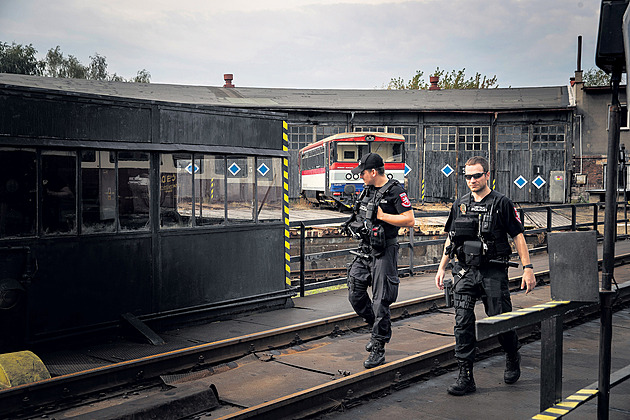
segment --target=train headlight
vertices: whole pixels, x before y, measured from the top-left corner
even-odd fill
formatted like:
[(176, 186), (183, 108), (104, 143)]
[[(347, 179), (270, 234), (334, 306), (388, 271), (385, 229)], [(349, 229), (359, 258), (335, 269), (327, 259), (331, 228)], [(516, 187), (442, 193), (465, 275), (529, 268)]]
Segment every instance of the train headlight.
[(393, 175), (390, 173), (388, 173), (387, 176), (387, 178), (391, 180), (392, 178), (393, 180)]
[(352, 174), (350, 173), (346, 173), (345, 177), (347, 181), (348, 180), (351, 180), (352, 178)]
[(359, 178), (359, 174), (355, 174), (351, 177), (355, 180), (358, 180)]

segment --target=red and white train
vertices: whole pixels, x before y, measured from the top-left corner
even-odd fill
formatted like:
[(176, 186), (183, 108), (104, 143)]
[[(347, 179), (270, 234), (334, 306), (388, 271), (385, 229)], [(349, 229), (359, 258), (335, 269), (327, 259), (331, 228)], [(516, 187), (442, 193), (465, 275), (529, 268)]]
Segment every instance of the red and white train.
[(404, 172), (405, 168), (404, 151), (404, 137), (398, 134), (388, 133), (353, 132), (337, 134), (323, 139), (307, 146), (300, 150), (299, 155), (300, 182), (302, 195), (311, 202), (330, 205), (334, 207), (345, 206), (352, 206), (353, 198), (363, 190), (363, 182), (359, 176), (351, 174), (351, 170), (358, 165), (358, 160), (366, 153), (377, 153), (383, 158), (385, 165), (385, 171), (388, 177), (395, 179), (404, 185)]

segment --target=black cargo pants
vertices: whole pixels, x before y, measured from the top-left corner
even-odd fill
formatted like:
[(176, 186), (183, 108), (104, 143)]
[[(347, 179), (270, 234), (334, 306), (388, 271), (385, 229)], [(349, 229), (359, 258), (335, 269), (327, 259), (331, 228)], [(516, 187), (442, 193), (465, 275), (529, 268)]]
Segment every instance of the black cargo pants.
[[(480, 297), (484, 305), (485, 313), (490, 316), (512, 311), (507, 272), (507, 266), (500, 264), (485, 264), (478, 268), (471, 267), (467, 269), (455, 261), (453, 268), (454, 286), (455, 325), (454, 332), (456, 341), (455, 350), (456, 359), (474, 362), (476, 347), (475, 320), (474, 308), (476, 302)], [(520, 347), (516, 331), (509, 331), (498, 336), (500, 344), (507, 353), (515, 353)], [(462, 268), (467, 271), (463, 277), (459, 278)]]
[[(363, 318), (367, 323), (372, 325), (372, 338), (383, 343), (389, 342), (392, 334), (391, 325), (390, 305), (396, 301), (398, 293), (399, 281), (397, 269), (397, 257), (399, 248), (399, 244), (393, 244), (386, 247), (384, 254), (379, 257), (371, 257), (369, 261), (360, 257), (356, 257), (349, 267), (348, 276), (349, 302), (357, 314)], [(367, 289), (372, 285), (372, 298), (370, 298)]]

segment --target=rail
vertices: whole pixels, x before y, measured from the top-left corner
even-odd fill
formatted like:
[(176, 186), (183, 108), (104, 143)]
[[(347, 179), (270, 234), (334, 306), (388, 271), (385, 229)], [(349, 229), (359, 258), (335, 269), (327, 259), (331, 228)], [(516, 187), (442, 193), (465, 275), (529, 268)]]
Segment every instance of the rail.
[[(534, 235), (540, 233), (547, 233), (553, 230), (567, 230), (574, 231), (586, 228), (597, 230), (599, 225), (603, 225), (604, 221), (600, 219), (598, 212), (605, 203), (579, 203), (575, 204), (563, 204), (534, 207), (518, 208), (520, 218), (525, 228), (525, 214), (546, 213), (546, 226), (541, 228), (526, 229), (526, 235)], [(343, 284), (347, 279), (346, 277), (323, 281), (307, 285), (305, 279), (305, 264), (312, 261), (348, 255), (357, 248), (345, 249), (306, 254), (305, 249), (306, 227), (322, 225), (340, 224), (346, 221), (347, 217), (316, 219), (304, 221), (294, 221), (289, 223), (289, 228), (299, 228), (300, 233), (299, 242), (299, 254), (289, 258), (291, 263), (299, 262), (300, 267), (299, 292), (300, 296), (304, 296), (307, 289), (311, 290)], [(421, 241), (415, 242), (414, 237), (414, 230), (409, 228), (409, 240), (399, 244), (401, 248), (409, 248), (408, 268), (399, 268), (399, 274), (414, 275), (414, 270), (426, 270), (437, 269), (438, 263), (414, 266), (414, 248), (420, 246), (443, 245), (444, 239)], [(553, 211), (571, 208), (570, 224), (553, 226)], [(414, 211), (414, 217), (420, 218), (448, 216), (449, 211), (436, 211), (430, 212)], [(581, 208), (589, 208), (593, 209), (590, 221), (578, 223), (577, 210)], [(624, 219), (618, 219), (616, 223), (625, 223), (625, 229), (624, 238), (628, 235), (628, 219), (625, 203), (619, 202), (617, 208), (621, 206), (624, 212)], [(546, 250), (546, 246), (536, 249), (535, 251)]]

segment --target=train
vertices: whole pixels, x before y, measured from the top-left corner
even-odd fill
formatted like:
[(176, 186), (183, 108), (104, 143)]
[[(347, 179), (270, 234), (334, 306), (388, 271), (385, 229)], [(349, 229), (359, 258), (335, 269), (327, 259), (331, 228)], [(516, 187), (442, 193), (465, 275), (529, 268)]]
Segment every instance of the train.
[(384, 160), (387, 177), (398, 181), (403, 184), (405, 172), (404, 136), (392, 133), (368, 132), (352, 132), (333, 135), (313, 143), (299, 150), (299, 162), (301, 194), (305, 199), (317, 205), (327, 205), (335, 208), (352, 207), (357, 195), (363, 190), (363, 183), (359, 175), (353, 175), (350, 171), (358, 165), (358, 160), (366, 153), (378, 153)]

